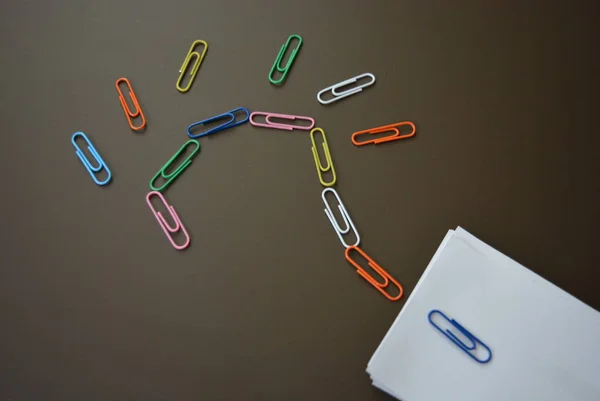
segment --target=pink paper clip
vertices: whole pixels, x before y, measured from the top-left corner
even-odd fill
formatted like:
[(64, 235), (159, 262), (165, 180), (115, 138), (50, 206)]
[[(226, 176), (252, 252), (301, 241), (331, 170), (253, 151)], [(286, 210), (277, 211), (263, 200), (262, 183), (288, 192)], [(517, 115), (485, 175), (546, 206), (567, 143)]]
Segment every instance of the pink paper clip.
[[(186, 248), (190, 243), (190, 238), (188, 233), (181, 221), (173, 206), (169, 205), (162, 194), (156, 191), (152, 191), (147, 194), (146, 199), (148, 205), (152, 211), (159, 224), (175, 249), (182, 250)], [(161, 213), (156, 211), (153, 206), (150, 199), (153, 195), (158, 196), (166, 207), (170, 215), (175, 222), (175, 226), (171, 227), (167, 222)], [(172, 235), (180, 231), (183, 233), (186, 239), (185, 243), (181, 245), (177, 245), (174, 240)]]
[[(315, 124), (315, 120), (309, 117), (292, 115), (271, 113), (261, 112), (253, 112), (250, 116), (250, 123), (255, 126), (262, 127), (285, 130), (289, 130), (290, 131), (295, 129), (300, 130), (309, 130), (313, 128)], [(295, 121), (295, 120), (306, 121), (310, 121), (310, 126), (302, 125), (298, 125), (282, 124), (271, 121), (271, 118), (275, 118), (284, 119)], [(265, 117), (265, 123), (257, 123), (254, 119), (256, 115)]]

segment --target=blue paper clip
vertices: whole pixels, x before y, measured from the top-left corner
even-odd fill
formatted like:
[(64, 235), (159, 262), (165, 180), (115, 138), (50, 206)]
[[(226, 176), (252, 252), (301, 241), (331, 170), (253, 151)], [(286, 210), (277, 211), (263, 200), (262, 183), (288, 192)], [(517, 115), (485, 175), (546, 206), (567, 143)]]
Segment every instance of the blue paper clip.
[[(79, 158), (93, 179), (96, 184), (100, 186), (106, 185), (111, 179), (111, 173), (108, 167), (96, 150), (93, 145), (88, 138), (83, 132), (76, 132), (72, 137), (71, 141), (73, 145), (76, 149), (76, 154)], [(85, 155), (77, 144), (75, 139), (80, 135), (86, 142), (88, 146), (89, 151), (98, 164), (98, 166), (93, 166), (91, 162), (87, 159)], [(105, 169), (108, 175), (104, 181), (99, 181), (96, 177), (96, 173), (99, 173), (103, 169)]]
[[(448, 338), (462, 350), (466, 353), (473, 359), (479, 363), (483, 364), (489, 362), (492, 357), (491, 349), (461, 325), (453, 319), (448, 318), (445, 314), (438, 310), (431, 310), (428, 315), (428, 320), (434, 327)], [(448, 329), (443, 329), (433, 322), (432, 315), (436, 313), (440, 315), (460, 332), (464, 336), (470, 341), (470, 344), (466, 344)], [(477, 358), (473, 352), (476, 348), (478, 343), (479, 344), (486, 349), (489, 355), (487, 359), (483, 360)]]
[[(189, 137), (194, 139), (205, 136), (246, 123), (249, 119), (250, 113), (246, 108), (240, 107), (225, 113), (194, 123), (188, 127), (187, 131)], [(195, 127), (200, 126), (224, 118), (228, 118), (225, 122), (202, 133), (194, 135), (190, 131)], [(235, 112), (243, 112), (247, 115), (241, 120), (236, 122)]]

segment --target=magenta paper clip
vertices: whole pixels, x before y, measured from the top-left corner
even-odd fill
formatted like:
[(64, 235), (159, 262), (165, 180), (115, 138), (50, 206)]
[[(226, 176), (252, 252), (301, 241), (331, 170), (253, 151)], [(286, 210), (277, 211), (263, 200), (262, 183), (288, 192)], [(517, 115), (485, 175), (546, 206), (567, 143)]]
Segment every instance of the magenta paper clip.
[[(146, 199), (147, 203), (164, 232), (175, 249), (182, 250), (188, 247), (190, 243), (190, 238), (188, 233), (181, 221), (173, 206), (169, 205), (162, 194), (156, 191), (152, 191), (147, 194)], [(153, 196), (158, 196), (166, 207), (175, 224), (172, 228), (167, 222), (161, 213), (156, 211), (152, 204), (150, 198)], [(180, 245), (176, 244), (173, 238), (173, 235), (180, 231), (182, 232), (186, 240), (184, 244)]]
[[(250, 116), (250, 123), (255, 126), (259, 127), (263, 127), (290, 131), (295, 129), (300, 130), (309, 130), (313, 128), (315, 124), (315, 120), (309, 117), (292, 115), (271, 113), (261, 112), (253, 112)], [(272, 118), (295, 121), (297, 120), (302, 121), (307, 121), (311, 124), (309, 126), (303, 125), (283, 124), (271, 121)], [(265, 123), (259, 123), (253, 120), (255, 116), (265, 116)]]

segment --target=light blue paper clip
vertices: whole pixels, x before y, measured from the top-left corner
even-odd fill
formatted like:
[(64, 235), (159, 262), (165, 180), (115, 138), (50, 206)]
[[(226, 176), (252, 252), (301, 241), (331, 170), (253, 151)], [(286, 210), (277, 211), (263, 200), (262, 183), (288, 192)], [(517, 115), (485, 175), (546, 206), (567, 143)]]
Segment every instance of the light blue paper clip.
[[(492, 357), (492, 353), (489, 347), (487, 346), (480, 340), (472, 334), (461, 325), (453, 319), (448, 318), (445, 314), (438, 310), (431, 310), (428, 315), (429, 322), (439, 331), (443, 334), (473, 359), (479, 363), (483, 364), (489, 362)], [(432, 316), (433, 314), (438, 314), (458, 330), (466, 339), (470, 341), (470, 344), (466, 344), (448, 329), (443, 329), (432, 321)], [(477, 344), (479, 344), (486, 349), (489, 355), (487, 359), (483, 360), (477, 358), (473, 352), (477, 348)]]
[[(76, 149), (76, 154), (79, 158), (89, 173), (96, 184), (100, 186), (106, 185), (111, 179), (111, 173), (108, 167), (92, 144), (84, 132), (76, 132), (72, 137), (71, 141), (73, 145)], [(98, 164), (98, 166), (93, 166), (91, 162), (87, 159), (85, 155), (77, 144), (75, 139), (80, 135), (86, 142), (88, 146), (88, 150), (94, 158)], [(103, 181), (99, 181), (96, 177), (96, 173), (99, 173), (102, 169), (106, 170), (108, 177)]]
[[(205, 136), (246, 123), (249, 119), (250, 115), (249, 111), (246, 108), (240, 107), (225, 113), (194, 123), (188, 127), (187, 131), (189, 137), (194, 139)], [(229, 118), (225, 122), (202, 133), (193, 135), (190, 131), (195, 127), (204, 125), (211, 122), (225, 118)], [(246, 116), (241, 120), (236, 122), (235, 113), (243, 111)]]

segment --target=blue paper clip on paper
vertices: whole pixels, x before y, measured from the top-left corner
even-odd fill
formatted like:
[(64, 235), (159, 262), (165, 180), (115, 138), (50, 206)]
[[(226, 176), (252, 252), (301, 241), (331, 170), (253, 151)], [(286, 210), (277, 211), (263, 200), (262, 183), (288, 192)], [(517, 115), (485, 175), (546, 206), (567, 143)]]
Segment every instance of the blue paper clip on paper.
[[(189, 137), (194, 139), (209, 135), (227, 129), (243, 124), (249, 121), (250, 113), (246, 108), (240, 107), (225, 113), (191, 124), (188, 128), (187, 131)], [(197, 134), (192, 134), (191, 130), (198, 126), (202, 126), (221, 119), (226, 119), (223, 123), (204, 132)], [(236, 121), (235, 113), (239, 112), (245, 113), (245, 117), (241, 121)]]
[[(433, 326), (473, 359), (479, 363), (483, 364), (489, 362), (492, 357), (492, 353), (489, 347), (471, 333), (461, 325), (453, 319), (448, 318), (445, 314), (438, 310), (431, 310), (428, 315), (428, 320)], [(433, 314), (438, 314), (455, 328), (459, 331), (460, 335), (465, 337), (469, 341), (468, 345), (464, 342), (448, 329), (443, 329), (435, 323), (432, 318)], [(474, 354), (479, 343), (487, 351), (488, 355), (487, 359), (480, 359)]]
[[(71, 141), (73, 145), (76, 149), (76, 154), (79, 158), (96, 184), (100, 186), (106, 185), (111, 179), (111, 173), (108, 167), (86, 135), (82, 132), (76, 132), (72, 137)], [(88, 145), (88, 149), (92, 156), (96, 161), (98, 165), (94, 166), (91, 161), (87, 159), (81, 148), (77, 145), (76, 140), (78, 136), (82, 137)], [(107, 178), (103, 181), (99, 181), (95, 175), (104, 169), (107, 173)]]

